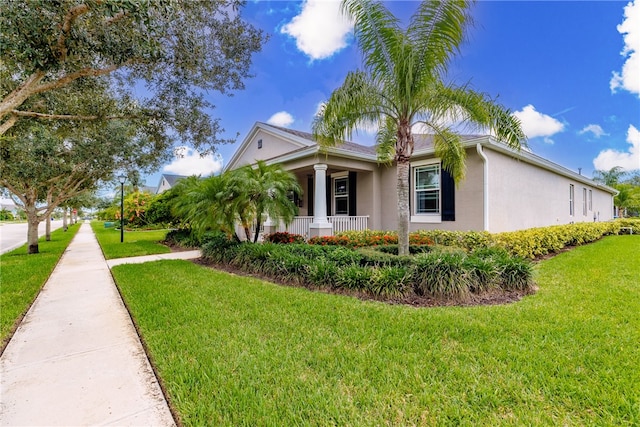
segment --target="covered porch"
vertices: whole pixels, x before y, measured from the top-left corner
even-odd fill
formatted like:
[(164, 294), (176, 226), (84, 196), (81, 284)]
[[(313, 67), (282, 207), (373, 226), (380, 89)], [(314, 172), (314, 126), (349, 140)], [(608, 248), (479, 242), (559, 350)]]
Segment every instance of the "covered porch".
[(312, 165), (307, 165), (290, 171), (295, 174), (304, 192), (303, 196), (292, 199), (299, 209), (299, 215), (295, 217), (292, 223), (287, 226), (278, 220), (269, 218), (264, 224), (264, 233), (287, 232), (302, 235), (306, 239), (321, 236), (330, 236), (338, 232), (366, 230), (373, 226), (372, 219), (375, 215), (375, 205), (379, 198), (374, 188), (377, 178), (375, 170), (367, 170), (360, 165), (316, 163)]

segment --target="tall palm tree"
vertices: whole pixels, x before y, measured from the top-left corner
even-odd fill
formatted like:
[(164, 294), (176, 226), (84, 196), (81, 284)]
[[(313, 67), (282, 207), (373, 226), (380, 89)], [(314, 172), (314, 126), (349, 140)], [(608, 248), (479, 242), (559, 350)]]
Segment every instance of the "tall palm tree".
[(350, 72), (341, 87), (337, 88), (322, 108), (313, 125), (313, 132), (320, 146), (332, 146), (351, 137), (353, 130), (359, 127), (379, 126), (376, 142), (379, 158), (386, 161), (395, 160), (397, 167), (398, 218), (399, 253), (407, 255), (409, 243), (409, 169), (414, 147), (412, 127), (420, 125), (434, 135), (435, 153), (442, 161), (442, 165), (458, 183), (464, 178), (466, 154), (459, 136), (451, 123), (464, 123), (492, 133), (498, 139), (515, 148), (519, 148), (525, 139), (518, 119), (488, 96), (466, 87), (447, 84), (443, 80), (450, 60), (463, 42), (467, 25), (471, 22), (468, 1), (426, 1), (420, 4), (406, 29), (402, 29), (398, 20), (381, 3), (368, 0), (343, 0), (342, 9), (354, 22), (354, 31), (363, 55), (364, 70)]
[(254, 165), (247, 165), (233, 172), (230, 186), (241, 190), (233, 202), (237, 212), (249, 211), (242, 218), (250, 218), (255, 220), (255, 229), (252, 241), (257, 242), (260, 227), (266, 215), (289, 224), (297, 213), (297, 208), (291, 198), (292, 194), (302, 195), (302, 190), (295, 176), (278, 164), (270, 165), (263, 161), (259, 161)]

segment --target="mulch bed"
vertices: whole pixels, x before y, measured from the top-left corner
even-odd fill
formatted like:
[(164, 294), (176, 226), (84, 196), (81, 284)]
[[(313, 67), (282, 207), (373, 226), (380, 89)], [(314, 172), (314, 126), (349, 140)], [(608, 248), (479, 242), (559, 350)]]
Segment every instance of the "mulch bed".
[(257, 274), (251, 274), (235, 268), (226, 264), (214, 264), (200, 258), (191, 261), (195, 263), (212, 269), (224, 271), (228, 273), (240, 276), (255, 278), (280, 285), (287, 286), (298, 287), (331, 294), (355, 297), (361, 300), (384, 302), (393, 305), (404, 305), (418, 308), (423, 307), (463, 306), (502, 305), (520, 301), (524, 296), (533, 294), (537, 291), (537, 287), (531, 290), (525, 291), (509, 291), (495, 290), (486, 292), (482, 294), (470, 294), (465, 300), (453, 300), (416, 295), (412, 293), (402, 298), (388, 298), (376, 297), (366, 293), (340, 289), (335, 289), (311, 287), (289, 282), (279, 281), (269, 276)]

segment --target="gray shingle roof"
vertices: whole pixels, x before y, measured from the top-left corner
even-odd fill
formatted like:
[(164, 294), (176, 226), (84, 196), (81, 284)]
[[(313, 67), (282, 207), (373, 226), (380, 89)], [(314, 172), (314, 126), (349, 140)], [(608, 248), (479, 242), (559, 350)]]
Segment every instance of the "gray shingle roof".
[(183, 179), (188, 177), (186, 176), (180, 175), (166, 174), (162, 174), (162, 177), (164, 177), (172, 188), (178, 180)]

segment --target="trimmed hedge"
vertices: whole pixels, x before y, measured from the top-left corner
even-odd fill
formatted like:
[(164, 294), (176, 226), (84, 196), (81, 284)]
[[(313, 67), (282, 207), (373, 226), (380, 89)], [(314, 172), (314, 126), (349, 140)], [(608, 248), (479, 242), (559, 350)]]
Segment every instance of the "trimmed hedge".
[[(560, 251), (564, 247), (584, 244), (597, 240), (606, 235), (617, 234), (622, 226), (634, 226), (640, 228), (640, 220), (623, 219), (609, 222), (587, 223), (581, 223), (535, 228), (525, 230), (492, 234), (487, 232), (467, 231), (421, 230), (410, 234), (410, 250), (417, 252), (418, 245), (428, 248), (434, 246), (442, 246), (460, 248), (466, 251), (472, 251), (481, 248), (500, 248), (515, 256), (532, 259)], [(397, 247), (397, 234), (393, 232), (382, 232), (366, 230), (340, 233), (335, 236), (309, 239), (309, 243), (326, 246), (342, 246), (354, 248), (368, 246), (387, 248)]]

